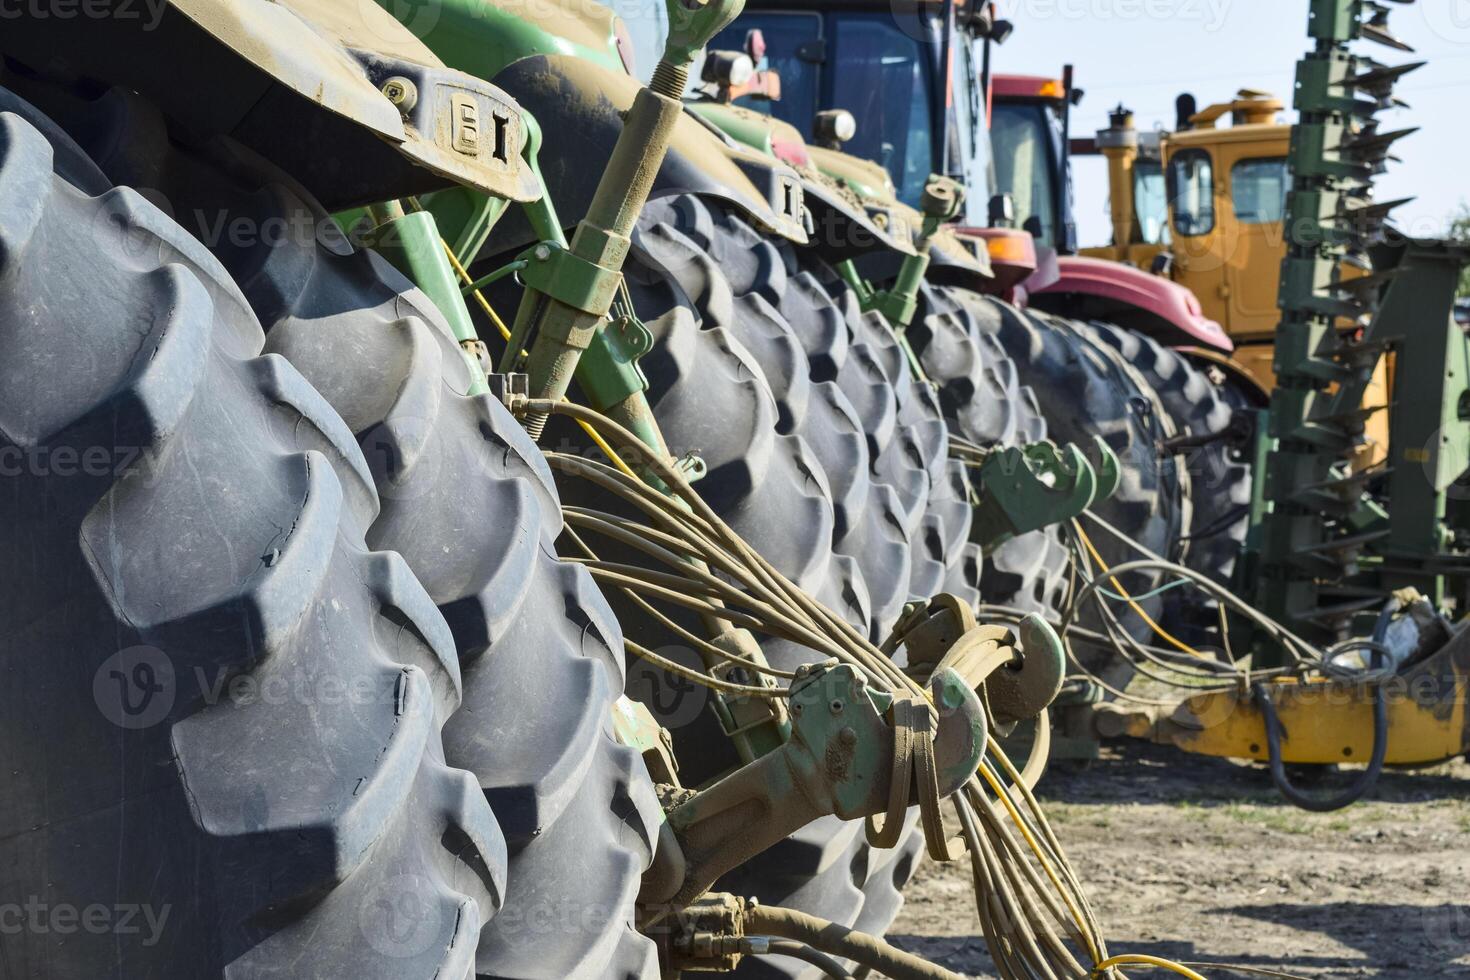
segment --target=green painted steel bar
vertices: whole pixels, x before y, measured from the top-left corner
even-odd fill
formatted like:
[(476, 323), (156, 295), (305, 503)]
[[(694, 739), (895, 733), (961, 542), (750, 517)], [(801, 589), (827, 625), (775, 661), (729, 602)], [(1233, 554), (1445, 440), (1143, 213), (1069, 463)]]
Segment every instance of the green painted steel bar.
[(517, 259), (461, 287), (461, 295), (470, 295), (491, 285), (510, 275), (525, 269), (529, 263), (524, 260)]
[[(687, 4), (680, 0), (668, 0), (669, 32), (664, 53), (649, 85), (636, 94), (585, 218), (578, 225), (567, 250), (542, 242), (529, 252), (533, 261), (521, 277), (546, 299), (527, 295), (533, 340), (526, 368), (534, 397), (560, 400), (568, 390), (582, 356), (598, 333), (621, 283), (621, 269), (630, 247), (630, 237), (667, 150), (675, 122), (683, 112), (681, 99), (693, 58), (715, 34), (738, 15), (744, 0), (711, 0), (703, 4)], [(645, 405), (623, 399), (605, 410), (616, 411), (645, 429), (652, 418)], [(546, 418), (527, 419), (527, 430), (538, 438)], [(619, 365), (624, 360), (609, 357), (604, 364)]]
[(482, 347), (446, 253), (433, 215), (425, 211), (406, 212), (396, 201), (369, 209), (377, 223), (366, 236), (365, 244), (373, 248), (427, 295), (444, 316), (470, 371), (471, 383), (468, 393), (478, 395), (488, 391), (485, 373), (477, 353)]

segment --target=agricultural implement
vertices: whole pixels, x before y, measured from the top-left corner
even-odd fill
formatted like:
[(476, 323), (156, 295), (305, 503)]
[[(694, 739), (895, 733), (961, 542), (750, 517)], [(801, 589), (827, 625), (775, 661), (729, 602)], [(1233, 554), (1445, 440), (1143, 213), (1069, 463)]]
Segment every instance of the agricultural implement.
[[(1273, 122), (1280, 103), (1253, 91), (1202, 110), (1181, 98), (1178, 132), (1139, 135), (1122, 107), (1095, 140), (1070, 139), (1070, 109), (1080, 95), (1067, 71), (1059, 78), (995, 74), (989, 49), (1010, 30), (983, 9), (894, 33), (884, 48), (862, 4), (756, 4), (725, 36), (760, 29), (767, 61), (802, 80), (773, 104), (742, 101), (828, 143), (827, 118), (846, 107), (870, 127), (865, 140), (850, 132), (846, 147), (883, 159), (892, 175), (886, 196), (901, 195), (915, 142), (896, 139), (916, 128), (895, 116), (924, 100), (903, 101), (908, 90), (931, 93), (929, 159), (991, 201), (981, 235), (992, 259), (992, 290), (1035, 310), (1089, 321), (1070, 330), (1122, 353), (1139, 393), (1174, 424), (1153, 441), (1184, 475), (1174, 486), (1194, 504), (1187, 531), (1155, 547), (1124, 520), (1086, 524), (1096, 532), (1137, 545), (1126, 564), (1092, 551), (1103, 569), (1154, 571), (1176, 560), (1217, 591), (1171, 588), (1161, 610), (1130, 601), (1117, 620), (1148, 623), (1143, 645), (1112, 628), (1109, 635), (1152, 674), (1196, 685), (1233, 677), (1232, 686), (1161, 711), (1136, 711), (1096, 696), (1123, 686), (1091, 657), (1073, 658), (1083, 674), (1082, 705), (1060, 709), (1059, 749), (1086, 753), (1091, 737), (1134, 733), (1210, 754), (1268, 761), (1287, 795), (1305, 802), (1286, 782), (1285, 764), (1429, 763), (1464, 753), (1464, 670), (1442, 611), (1463, 608), (1454, 527), (1466, 431), (1461, 413), (1464, 339), (1449, 316), (1462, 250), (1452, 243), (1411, 243), (1384, 224), (1396, 202), (1374, 202), (1369, 185), (1402, 132), (1379, 132), (1373, 114), (1393, 105), (1392, 85), (1417, 65), (1388, 66), (1343, 52), (1361, 20), (1366, 37), (1393, 45), (1380, 16), (1314, 9), (1313, 30), (1323, 49), (1303, 63), (1296, 109), (1306, 114), (1295, 129)], [(1077, 254), (1067, 164), (1069, 152), (1102, 152), (1109, 160), (1115, 244)], [(1266, 675), (1303, 669), (1302, 658), (1334, 661), (1315, 682), (1272, 684), (1230, 665), (1246, 654)], [(995, 187), (961, 150), (978, 138), (966, 124), (987, 104)], [(882, 53), (891, 67), (899, 50), (918, 51), (907, 68), (850, 96), (866, 56)], [(1281, 236), (1288, 202), (1313, 208), (1308, 242)], [(1398, 363), (1431, 380), (1423, 396), (1389, 387)], [(1277, 625), (1226, 618), (1221, 604), (1264, 610)], [(944, 67), (957, 65), (952, 102), (937, 101)], [(886, 195), (879, 180), (846, 184), (875, 202)], [(1035, 240), (1031, 255), (1014, 245), (1007, 227), (1020, 227)], [(1399, 648), (1389, 657), (1375, 632), (1392, 632)], [(968, 84), (978, 43), (981, 86)], [(1025, 254), (1022, 274), (1007, 277), (1009, 261)], [(1361, 793), (1371, 780), (1362, 778), (1337, 804)], [(1019, 367), (1029, 343), (1006, 351)], [(1326, 332), (1290, 326), (1304, 317)], [(1133, 596), (1098, 585), (1118, 602)], [(1206, 676), (1188, 671), (1204, 655)], [(1342, 641), (1346, 653), (1322, 653)]]
[[(1425, 765), (1464, 754), (1466, 671), (1458, 634), (1445, 616), (1465, 609), (1456, 483), (1465, 472), (1465, 338), (1453, 319), (1453, 297), (1466, 252), (1458, 243), (1408, 240), (1386, 220), (1404, 201), (1376, 201), (1370, 187), (1395, 142), (1414, 130), (1382, 131), (1374, 115), (1395, 106), (1394, 85), (1422, 63), (1387, 66), (1344, 50), (1355, 34), (1350, 12), (1313, 11), (1318, 50), (1298, 66), (1295, 127), (1274, 121), (1282, 103), (1252, 89), (1200, 111), (1191, 96), (1180, 96), (1176, 131), (1140, 134), (1121, 105), (1094, 140), (1072, 140), (1071, 152), (1100, 153), (1108, 160), (1114, 242), (1082, 253), (1137, 266), (1190, 289), (1203, 316), (1220, 323), (1236, 346), (1227, 354), (1205, 350), (1176, 334), (1179, 350), (1207, 365), (1237, 410), (1228, 427), (1187, 437), (1174, 445), (1193, 450), (1215, 439), (1253, 461), (1255, 480), (1240, 564), (1222, 585), (1313, 643), (1347, 641), (1358, 669), (1378, 665), (1374, 681), (1342, 675), (1272, 689), (1258, 686), (1188, 699), (1175, 709), (1136, 712), (1103, 705), (1093, 723), (1101, 734), (1145, 736), (1207, 754), (1270, 761), (1277, 783), (1295, 803), (1321, 805), (1291, 788), (1283, 765)], [(998, 79), (996, 103), (1064, 118), (1068, 102), (1063, 79)], [(1277, 669), (1296, 658), (1244, 620), (1236, 634), (1255, 667)], [(1381, 22), (1368, 24), (1363, 37), (1400, 48)], [(1372, 783), (1365, 777), (1330, 803), (1353, 799)]]
[[(1190, 525), (1188, 473), (1153, 447), (1182, 434), (1128, 346), (1137, 335), (1161, 367), (1169, 350), (1145, 336), (1011, 305), (1048, 258), (971, 173), (984, 129), (970, 41), (996, 33), (994, 20), (924, 3), (896, 33), (874, 7), (833, 25), (876, 65), (906, 65), (909, 102), (938, 124), (878, 165), (832, 147), (869, 138), (834, 108), (808, 140), (739, 103), (801, 95), (798, 73), (753, 73), (764, 42), (808, 65), (822, 52), (774, 30), (752, 37), (731, 0), (668, 3), (652, 48), (592, 3), (360, 5), (183, 0), (137, 16), (13, 19), (0, 36), (0, 284), (5, 459), (20, 459), (3, 496), (7, 779), (0, 819), (0, 900), (48, 910), (149, 908), (154, 931), (28, 929), (5, 954), (19, 976), (657, 976), (681, 973), (954, 975), (882, 941), (918, 859), (971, 860), (981, 931), (1010, 976), (1099, 977), (1154, 958), (1112, 954), (1031, 789), (1045, 764), (1066, 651), (1102, 685), (1125, 684), (1133, 665), (1110, 652), (1174, 609), (1149, 592), (1179, 565), (1129, 566), (1130, 548), (1166, 550)], [(1065, 610), (1068, 550), (1083, 545), (1098, 566), (1082, 587), (1118, 589), (1140, 621)], [(936, 98), (934, 65), (956, 72), (969, 108)], [(1039, 389), (1088, 413), (1044, 412)], [(1093, 543), (1081, 520), (1123, 529)]]

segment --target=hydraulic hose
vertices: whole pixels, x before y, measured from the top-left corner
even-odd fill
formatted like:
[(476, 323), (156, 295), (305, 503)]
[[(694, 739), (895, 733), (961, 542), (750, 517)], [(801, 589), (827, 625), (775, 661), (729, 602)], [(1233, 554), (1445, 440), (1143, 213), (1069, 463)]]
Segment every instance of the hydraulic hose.
[[(1324, 798), (1305, 794), (1291, 783), (1281, 757), (1281, 724), (1269, 693), (1262, 683), (1254, 682), (1251, 690), (1260, 707), (1265, 725), (1271, 777), (1279, 792), (1290, 802), (1303, 809), (1314, 812), (1328, 812), (1342, 808), (1358, 800), (1376, 784), (1384, 766), (1388, 737), (1387, 704), (1380, 684), (1372, 685), (1374, 737), (1370, 760), (1365, 770), (1339, 794)], [(1388, 657), (1383, 642), (1394, 614), (1401, 608), (1401, 601), (1395, 596), (1386, 603), (1376, 620), (1371, 639), (1367, 643), (1358, 642), (1372, 657), (1374, 670), (1382, 669)]]
[(784, 956), (800, 960), (816, 968), (833, 980), (854, 980), (853, 976), (845, 970), (839, 962), (830, 956), (805, 944), (785, 939), (772, 939), (765, 937), (746, 937), (744, 944), (747, 955), (764, 956)]
[(792, 940), (831, 955), (855, 961), (895, 980), (962, 980), (961, 976), (893, 946), (882, 939), (795, 910), (771, 906), (756, 905), (747, 909), (746, 928), (750, 933), (766, 934)]
[(1272, 780), (1281, 795), (1297, 807), (1314, 812), (1328, 812), (1340, 809), (1358, 800), (1375, 785), (1383, 769), (1388, 738), (1387, 704), (1380, 685), (1374, 685), (1372, 693), (1373, 703), (1374, 738), (1371, 757), (1367, 767), (1354, 782), (1337, 795), (1323, 798), (1305, 793), (1292, 784), (1286, 772), (1281, 749), (1282, 728), (1274, 704), (1264, 684), (1255, 681), (1250, 687), (1264, 719)]

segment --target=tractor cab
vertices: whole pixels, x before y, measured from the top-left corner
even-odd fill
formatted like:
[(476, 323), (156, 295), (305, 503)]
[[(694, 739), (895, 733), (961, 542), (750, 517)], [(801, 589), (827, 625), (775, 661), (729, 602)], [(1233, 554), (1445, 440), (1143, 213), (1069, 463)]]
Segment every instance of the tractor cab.
[(1071, 86), (1069, 70), (1060, 78), (1030, 75), (994, 75), (991, 87), (990, 141), (998, 192), (1009, 196), (1012, 221), (1042, 243), (1065, 255), (1077, 252), (1066, 146), (1070, 107), (1080, 100), (1082, 91)]
[(1102, 154), (1108, 160), (1113, 234), (1109, 245), (1084, 250), (1084, 254), (1126, 262), (1173, 279), (1193, 292), (1207, 316), (1217, 321), (1237, 343), (1271, 339), (1278, 321), (1277, 298), (1280, 263), (1285, 254), (1283, 215), (1289, 184), (1286, 161), (1291, 127), (1277, 120), (1283, 103), (1266, 93), (1243, 88), (1233, 99), (1196, 111), (1192, 97), (1180, 96), (1175, 132), (1138, 133), (1131, 113), (1121, 105), (1110, 114), (1109, 125), (1092, 140), (1073, 143), (1073, 152)]
[[(752, 31), (759, 31), (765, 45), (757, 68), (774, 70), (781, 80), (779, 101), (757, 93), (737, 96), (733, 103), (769, 115), (794, 127), (809, 144), (840, 148), (852, 156), (876, 162), (888, 172), (899, 200), (918, 208), (931, 173), (955, 177), (968, 188), (962, 225), (988, 225), (986, 212), (994, 187), (985, 130), (980, 47), (992, 24), (988, 14), (973, 12), (973, 2), (921, 2), (898, 7), (886, 2), (817, 3), (805, 0), (751, 0), (735, 23), (715, 38), (710, 50), (744, 51)], [(832, 112), (845, 109), (855, 124), (840, 132), (832, 126)]]

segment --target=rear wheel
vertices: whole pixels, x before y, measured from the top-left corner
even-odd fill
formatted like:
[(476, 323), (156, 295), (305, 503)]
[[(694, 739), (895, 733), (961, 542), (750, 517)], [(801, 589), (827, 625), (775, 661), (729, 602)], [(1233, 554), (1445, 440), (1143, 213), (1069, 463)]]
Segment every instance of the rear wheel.
[[(319, 241), (272, 249), (241, 284), (269, 329), (267, 347), (290, 359), (342, 413), (366, 455), (384, 505), (368, 536), (374, 546), (398, 551), (423, 582), (453, 632), (464, 676), (464, 704), (443, 734), (449, 759), (475, 773), (511, 849), (503, 910), (481, 933), (476, 968), (480, 975), (533, 978), (652, 977), (658, 975), (655, 948), (632, 927), (633, 906), (642, 872), (650, 862), (661, 811), (641, 759), (612, 738), (612, 706), (624, 683), (622, 637), (616, 618), (584, 569), (557, 560), (554, 542), (561, 529), (560, 504), (545, 460), (518, 423), (490, 396), (467, 396), (470, 375), (447, 325), (431, 302), (377, 255)], [(309, 205), (276, 188), (281, 218), (309, 213)]]
[[(975, 557), (965, 546), (970, 518), (963, 473), (949, 466), (937, 399), (914, 384), (887, 327), (855, 308), (828, 266), (757, 233), (737, 217), (685, 196), (651, 202), (642, 219), (628, 273), (635, 304), (660, 339), (643, 361), (655, 413), (673, 451), (698, 450), (710, 471), (697, 486), (708, 502), (783, 572), (818, 595), (871, 637), (884, 635), (911, 596), (939, 591), (950, 581), (974, 596)], [(918, 838), (881, 852), (869, 848), (858, 824), (830, 818), (816, 822), (730, 874), (717, 886), (877, 932), (886, 929), (902, 902), (898, 889), (913, 871)], [(699, 737), (674, 738), (689, 779), (698, 780), (737, 763), (725, 737), (711, 726)], [(816, 656), (804, 647), (762, 640), (772, 663), (788, 670)], [(794, 962), (749, 959), (742, 975), (793, 976), (805, 968)]]
[[(907, 333), (927, 374), (939, 385), (939, 397), (951, 429), (970, 441), (986, 447), (1017, 447), (1047, 439), (1047, 424), (1034, 389), (1020, 381), (1018, 369), (994, 333), (982, 330), (976, 314), (963, 302), (960, 289), (922, 283), (919, 310)], [(1066, 597), (1068, 552), (1058, 528), (1044, 528), (1008, 539), (985, 554), (979, 588), (985, 601), (1058, 620)]]
[[(1161, 460), (1155, 446), (1165, 432), (1156, 395), (1112, 348), (1091, 338), (1089, 325), (1039, 312), (1018, 309), (995, 298), (962, 292), (956, 294), (973, 313), (979, 331), (996, 337), (1015, 365), (1021, 382), (1038, 391), (1049, 437), (1060, 443), (1072, 442), (1087, 451), (1095, 435), (1103, 438), (1119, 460), (1121, 480), (1112, 498), (1093, 504), (1092, 511), (1155, 554), (1170, 556), (1188, 519), (1188, 503), (1171, 460)], [(1132, 664), (1108, 645), (1073, 643), (1079, 666), (1112, 688), (1123, 689), (1133, 674)], [(1133, 548), (1083, 522), (1092, 543), (1109, 567), (1139, 556)], [(1158, 574), (1125, 576), (1124, 585), (1134, 594), (1142, 594), (1159, 582)], [(1139, 618), (1126, 612), (1121, 617), (1133, 636), (1142, 639), (1152, 634)], [(1161, 613), (1162, 599), (1156, 596), (1138, 603), (1156, 621)], [(1097, 613), (1084, 609), (1078, 619), (1085, 625), (1102, 628)]]
[[(1251, 491), (1250, 465), (1237, 448), (1223, 439), (1189, 450), (1178, 458), (1188, 475), (1192, 513), (1182, 557), (1184, 564), (1224, 585), (1230, 584), (1236, 558), (1244, 542)], [(1171, 417), (1177, 435), (1199, 437), (1226, 431), (1235, 411), (1229, 390), (1216, 384), (1184, 357), (1146, 336), (1107, 324), (1095, 323), (1091, 325), (1096, 336), (1116, 350), (1147, 382)], [(1193, 642), (1219, 642), (1217, 604), (1195, 589), (1185, 587), (1166, 594), (1164, 626)]]
[[(561, 526), (559, 503), (544, 458), (502, 406), (485, 396), (468, 396), (469, 374), (446, 324), (432, 303), (374, 252), (354, 249), (336, 232), (332, 219), (281, 175), (224, 141), (202, 146), (170, 143), (168, 126), (152, 106), (115, 91), (77, 109), (79, 131), (107, 134), (104, 169), (168, 175), (164, 194), (179, 212), (205, 221), (192, 231), (214, 248), (267, 332), (266, 348), (292, 361), (346, 421), (343, 430), (376, 505), (363, 526), (370, 546), (396, 551), (427, 591), (463, 678), (463, 710), (444, 728), (444, 748), (452, 763), (473, 772), (470, 794), (482, 811), (489, 803), (509, 845), (508, 870), (502, 863), (503, 918), (477, 930), (478, 948), (469, 961), (480, 974), (517, 977), (656, 976), (653, 945), (632, 929), (633, 903), (659, 818), (658, 804), (640, 759), (612, 739), (610, 711), (623, 683), (621, 634), (611, 611), (585, 572), (557, 560), (553, 541)], [(260, 233), (210, 237), (211, 229), (239, 227)]]
[(0, 448), (12, 462), (0, 500), (0, 608), (9, 626), (0, 642), (5, 791), (0, 797), (0, 891), (55, 911), (86, 908), (87, 929), (28, 929), (6, 945), (7, 972), (19, 976), (471, 977), (478, 932), (502, 904), (506, 842), (468, 773), (446, 766), (439, 731), (459, 704), (461, 679), (449, 628), (401, 557), (363, 542), (379, 505), (367, 465), (342, 420), (285, 359), (261, 355), (262, 329), (217, 260), (133, 190), (114, 189), (76, 146), (3, 90), (0, 97)]

